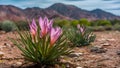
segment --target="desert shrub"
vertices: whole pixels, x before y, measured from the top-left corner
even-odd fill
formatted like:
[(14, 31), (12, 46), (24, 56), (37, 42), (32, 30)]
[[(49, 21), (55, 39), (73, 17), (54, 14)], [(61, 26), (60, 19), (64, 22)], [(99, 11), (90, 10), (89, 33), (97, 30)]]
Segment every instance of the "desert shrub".
[(91, 22), (90, 26), (98, 26), (98, 23), (95, 21), (91, 21), (90, 24)]
[(54, 23), (55, 26), (59, 26), (62, 27), (66, 26), (70, 26), (69, 21), (68, 20), (64, 20), (56, 19)]
[(74, 27), (70, 29), (69, 28), (67, 32), (66, 30), (66, 35), (70, 42), (74, 44), (72, 45), (79, 46), (84, 46), (88, 45), (92, 42), (94, 42), (96, 36), (89, 30), (84, 26), (79, 26), (78, 24), (78, 28), (74, 28)]
[(29, 28), (29, 24), (27, 22), (23, 21), (18, 21), (20, 22), (16, 22), (16, 26), (20, 29), (18, 30), (28, 30)]
[(115, 30), (116, 30), (120, 31), (120, 24), (115, 24), (112, 29)]
[(73, 20), (70, 22), (71, 26), (76, 27), (79, 23), (79, 21), (77, 20)]
[(111, 26), (111, 22), (107, 20), (95, 20), (97, 21), (92, 21), (90, 25), (93, 26)]
[(90, 29), (88, 30), (95, 31), (103, 31), (108, 30), (112, 30), (114, 28), (111, 26), (90, 26), (86, 28)]
[(68, 46), (66, 41), (67, 41), (65, 36), (64, 36), (61, 28), (59, 27), (54, 27), (52, 26), (53, 22), (50, 22), (51, 20), (47, 22), (45, 22), (49, 19), (45, 17), (44, 19), (40, 18), (39, 21), (39, 25), (36, 25), (36, 23), (34, 19), (30, 25), (30, 29), (29, 33), (28, 31), (24, 32), (26, 31), (22, 32), (18, 31), (19, 36), (20, 40), (19, 41), (11, 39), (22, 52), (22, 54), (25, 58), (26, 59), (30, 61), (41, 65), (45, 65), (54, 64), (55, 62), (59, 62), (56, 60), (59, 59), (60, 56), (63, 55), (69, 54), (71, 49), (68, 47), (70, 46)]
[(106, 20), (98, 20), (97, 23), (98, 26), (107, 26), (111, 25), (110, 21)]
[(2, 30), (1, 25), (2, 27), (2, 23), (0, 21), (0, 30)]
[(91, 26), (93, 27), (90, 26), (86, 28), (90, 29), (88, 30), (95, 31), (105, 31), (105, 30), (104, 26)]
[(7, 32), (16, 30), (17, 28), (14, 22), (10, 21), (3, 21), (1, 25), (1, 29)]
[(110, 21), (112, 25), (119, 24), (120, 26), (120, 20), (114, 19), (116, 20), (112, 20)]
[(104, 29), (108, 31), (111, 30), (112, 30), (113, 27), (111, 26), (104, 26)]
[(91, 25), (89, 21), (86, 19), (80, 19), (79, 22), (80, 25), (90, 26)]

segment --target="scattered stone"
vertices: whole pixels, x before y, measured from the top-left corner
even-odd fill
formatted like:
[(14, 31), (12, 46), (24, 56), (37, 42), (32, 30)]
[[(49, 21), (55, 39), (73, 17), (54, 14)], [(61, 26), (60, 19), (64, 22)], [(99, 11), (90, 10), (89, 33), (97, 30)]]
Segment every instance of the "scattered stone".
[(22, 65), (22, 62), (16, 62), (17, 65), (20, 66)]
[(117, 51), (117, 55), (120, 55), (120, 51)]
[(4, 43), (5, 46), (11, 47), (11, 45), (7, 43)]
[(104, 47), (101, 45), (95, 45), (94, 47), (100, 48), (100, 49)]
[(68, 56), (71, 57), (78, 57), (83, 55), (83, 53), (72, 53)]
[(10, 44), (6, 43), (3, 44), (8, 48), (9, 48), (10, 52), (12, 49), (10, 48), (13, 48)]
[(7, 46), (0, 46), (0, 50), (4, 50), (2, 49), (6, 47)]
[(100, 45), (104, 46), (110, 46), (112, 44), (106, 43), (104, 43)]
[(97, 41), (100, 41), (98, 42), (102, 41), (106, 41), (106, 39), (102, 38), (101, 39), (97, 39)]
[(0, 50), (0, 57), (4, 56), (4, 52), (1, 52)]
[(115, 39), (111, 38), (113, 39), (107, 39), (107, 41), (115, 41)]
[(5, 34), (7, 32), (3, 31), (0, 31), (0, 34)]
[(83, 68), (81, 67), (75, 67), (78, 68)]
[(103, 48), (93, 47), (89, 50), (92, 52), (99, 53), (105, 53), (107, 50)]

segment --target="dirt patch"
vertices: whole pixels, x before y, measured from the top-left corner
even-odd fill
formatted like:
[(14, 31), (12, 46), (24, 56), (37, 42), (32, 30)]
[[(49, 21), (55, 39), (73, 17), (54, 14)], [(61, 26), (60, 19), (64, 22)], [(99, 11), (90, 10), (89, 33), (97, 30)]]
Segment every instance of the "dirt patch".
[[(60, 61), (66, 64), (63, 64), (68, 68), (81, 67), (82, 68), (120, 68), (120, 57), (117, 53), (119, 50), (120, 52), (120, 32), (116, 31), (105, 31), (103, 32), (94, 32), (96, 35), (97, 36), (95, 42), (90, 45), (91, 46), (79, 47), (75, 47), (73, 50), (75, 54), (76, 55), (71, 56), (67, 56), (61, 57)], [(21, 53), (18, 48), (16, 48), (12, 42), (8, 39), (8, 37), (13, 38), (17, 40), (15, 34), (17, 33), (13, 32), (5, 33), (4, 32), (0, 32), (0, 52), (2, 52), (0, 56), (0, 68), (10, 68), (19, 67), (25, 64), (26, 62), (21, 55)], [(92, 48), (95, 47), (101, 48), (106, 50), (105, 52), (101, 53), (91, 52), (91, 48)], [(60, 66), (56, 66), (54, 67), (61, 68)], [(73, 67), (71, 66), (72, 64), (73, 66)]]

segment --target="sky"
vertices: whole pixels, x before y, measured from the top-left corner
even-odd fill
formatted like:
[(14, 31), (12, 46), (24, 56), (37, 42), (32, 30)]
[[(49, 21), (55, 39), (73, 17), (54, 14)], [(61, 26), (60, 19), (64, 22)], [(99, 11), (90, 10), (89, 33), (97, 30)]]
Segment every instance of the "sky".
[(108, 12), (110, 12), (116, 15), (119, 15), (120, 17), (120, 0), (0, 0), (0, 5), (13, 5), (24, 9), (28, 7), (35, 7), (46, 8), (55, 3), (62, 3), (67, 4), (74, 5), (82, 9), (89, 10), (90, 11), (96, 9), (100, 9), (104, 10)]

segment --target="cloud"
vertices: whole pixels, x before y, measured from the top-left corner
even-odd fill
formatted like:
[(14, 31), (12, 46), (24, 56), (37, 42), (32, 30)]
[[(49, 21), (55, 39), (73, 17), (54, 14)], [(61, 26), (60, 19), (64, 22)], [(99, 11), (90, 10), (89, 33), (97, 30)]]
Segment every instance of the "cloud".
[(120, 8), (111, 8), (109, 9), (105, 9), (108, 10), (120, 10)]
[(115, 1), (113, 0), (101, 0), (104, 1)]
[(86, 1), (84, 0), (64, 0), (67, 1)]
[(113, 4), (120, 4), (120, 1), (115, 1), (117, 2), (113, 2)]

